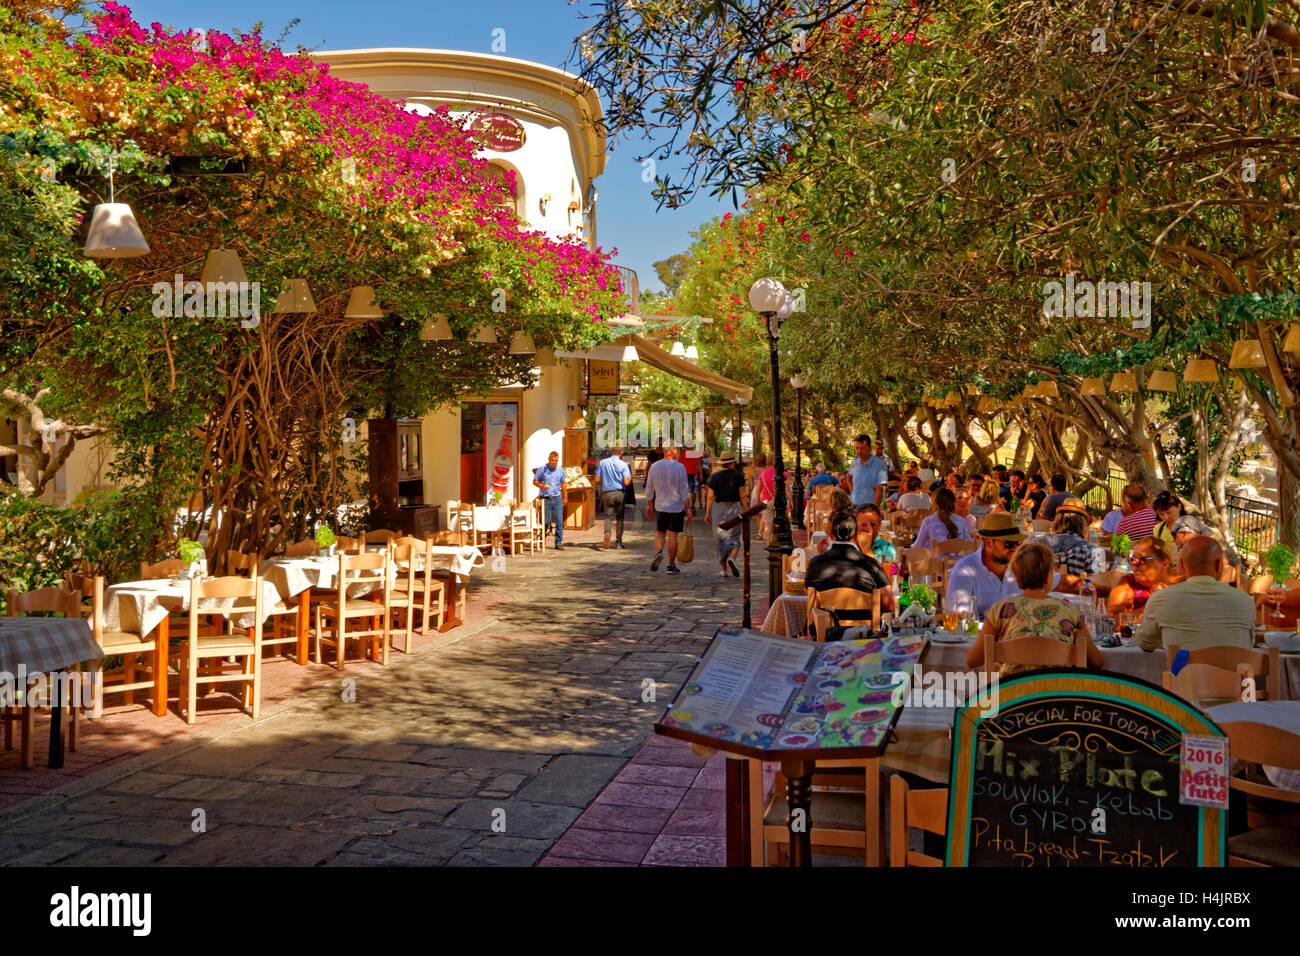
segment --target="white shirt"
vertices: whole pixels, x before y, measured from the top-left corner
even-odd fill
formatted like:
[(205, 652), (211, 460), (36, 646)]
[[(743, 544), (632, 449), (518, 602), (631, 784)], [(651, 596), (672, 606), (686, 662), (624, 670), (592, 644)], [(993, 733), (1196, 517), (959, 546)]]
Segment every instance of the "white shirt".
[[(983, 545), (977, 550), (962, 557), (952, 567), (945, 590), (945, 607), (949, 607), (958, 612), (963, 609), (973, 609), (981, 618), (996, 601), (1007, 597), (1018, 596), (1023, 592), (1012, 574), (1009, 566), (1003, 577), (998, 578), (983, 564)], [(1052, 590), (1060, 583), (1060, 573), (1054, 575)]]
[(924, 510), (928, 511), (932, 506), (932, 501), (931, 497), (923, 492), (909, 492), (900, 496), (898, 500), (898, 508), (902, 510)]
[(644, 494), (647, 502), (656, 512), (673, 513), (684, 512), (690, 494), (687, 473), (682, 463), (665, 457), (651, 465), (647, 473)]
[(1103, 533), (1113, 534), (1118, 526), (1123, 516), (1123, 512), (1117, 509), (1108, 513), (1103, 519), (1101, 525), (1101, 529)]
[[(926, 516), (922, 521), (913, 548), (928, 548), (935, 544), (948, 540), (950, 536), (937, 513)], [(958, 538), (964, 540), (973, 540), (968, 526), (964, 519), (952, 514), (951, 521), (956, 529)]]
[(1196, 575), (1182, 582), (1154, 592), (1147, 601), (1137, 633), (1140, 646), (1145, 650), (1154, 650), (1163, 644), (1189, 650), (1220, 646), (1254, 647), (1255, 602), (1247, 592), (1218, 581), (1207, 575)]

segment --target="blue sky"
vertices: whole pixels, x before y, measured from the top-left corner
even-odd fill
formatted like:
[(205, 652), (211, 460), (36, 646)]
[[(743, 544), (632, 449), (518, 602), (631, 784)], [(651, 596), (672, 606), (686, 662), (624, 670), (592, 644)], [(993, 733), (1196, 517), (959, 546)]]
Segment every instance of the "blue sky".
[[(284, 48), (343, 49), (389, 46), (421, 47), (491, 52), (494, 28), (506, 30), (506, 55), (559, 67), (567, 57), (572, 40), (586, 24), (580, 17), (586, 4), (569, 5), (567, 0), (422, 0), (366, 0), (350, 2), (300, 0), (120, 0), (144, 26), (155, 21), (183, 28), (247, 29), (261, 21), (267, 40), (278, 38), (293, 18), (301, 20), (283, 42)], [(600, 196), (597, 215), (598, 239), (603, 248), (620, 250), (616, 261), (637, 271), (643, 291), (661, 288), (651, 263), (687, 249), (690, 229), (732, 208), (730, 199), (717, 200), (701, 195), (679, 210), (656, 209), (649, 184), (643, 183), (635, 152), (642, 144), (618, 143), (597, 186)]]

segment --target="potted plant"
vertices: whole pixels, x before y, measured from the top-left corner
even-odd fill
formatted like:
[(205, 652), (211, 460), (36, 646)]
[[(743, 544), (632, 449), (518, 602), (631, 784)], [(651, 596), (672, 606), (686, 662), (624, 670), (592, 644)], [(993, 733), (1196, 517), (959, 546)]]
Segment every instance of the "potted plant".
[(1290, 578), (1296, 563), (1296, 557), (1293, 551), (1284, 544), (1278, 543), (1268, 550), (1264, 557), (1264, 562), (1272, 576), (1274, 585), (1280, 587)]
[(320, 556), (325, 557), (332, 557), (335, 552), (335, 547), (337, 538), (334, 532), (327, 525), (321, 524), (315, 532), (315, 540), (318, 546)]
[(197, 578), (202, 578), (204, 571), (203, 561), (204, 555), (204, 549), (198, 542), (192, 539), (181, 537), (178, 542), (177, 552), (180, 559), (185, 565), (178, 574), (180, 579)]
[(1113, 535), (1111, 549), (1113, 557), (1114, 570), (1127, 573), (1132, 570), (1128, 558), (1132, 545), (1131, 538), (1127, 534), (1117, 533)]

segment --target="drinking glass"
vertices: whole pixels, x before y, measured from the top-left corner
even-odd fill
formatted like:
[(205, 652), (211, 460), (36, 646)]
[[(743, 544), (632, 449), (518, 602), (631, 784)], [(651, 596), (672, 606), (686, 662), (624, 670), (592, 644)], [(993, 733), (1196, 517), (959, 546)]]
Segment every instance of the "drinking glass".
[(1281, 611), (1281, 604), (1285, 596), (1285, 591), (1282, 587), (1270, 586), (1266, 594), (1267, 601), (1273, 605), (1273, 612), (1269, 619), (1270, 624), (1276, 629), (1285, 629), (1285, 619)]

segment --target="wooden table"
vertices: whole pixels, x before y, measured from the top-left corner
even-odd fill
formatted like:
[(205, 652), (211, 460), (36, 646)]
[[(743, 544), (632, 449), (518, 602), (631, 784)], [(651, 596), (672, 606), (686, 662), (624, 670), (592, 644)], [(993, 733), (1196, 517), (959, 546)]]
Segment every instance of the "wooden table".
[[(0, 671), (10, 675), (44, 673), (52, 675), (79, 664), (101, 662), (105, 656), (101, 647), (95, 642), (90, 623), (83, 619), (4, 617), (0, 619)], [(63, 766), (63, 702), (61, 694), (51, 693), (51, 719), (48, 764), (50, 768), (57, 769)], [(25, 735), (23, 744), (25, 757), (30, 755), (31, 740)], [(31, 704), (26, 700), (24, 679), (22, 707), (28, 708)]]

